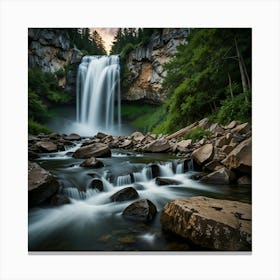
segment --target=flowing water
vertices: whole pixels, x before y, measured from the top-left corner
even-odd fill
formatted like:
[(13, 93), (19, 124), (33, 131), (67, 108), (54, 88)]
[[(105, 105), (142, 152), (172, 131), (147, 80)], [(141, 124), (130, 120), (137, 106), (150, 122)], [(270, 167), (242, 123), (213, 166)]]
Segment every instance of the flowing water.
[[(83, 160), (72, 158), (68, 152), (73, 151), (79, 147), (79, 142), (75, 147), (63, 152), (44, 154), (37, 160), (40, 165), (56, 175), (61, 185), (60, 192), (70, 197), (71, 204), (56, 207), (45, 206), (29, 209), (29, 251), (36, 251), (171, 251), (185, 251), (198, 249), (193, 247), (181, 238), (162, 231), (160, 223), (160, 212), (165, 204), (171, 199), (181, 197), (204, 196), (250, 202), (251, 198), (251, 187), (205, 185), (189, 178), (195, 171), (185, 171), (184, 165), (175, 157), (165, 154), (145, 154), (113, 149), (112, 157), (99, 159), (106, 165), (99, 169), (89, 169), (78, 166)], [(110, 196), (125, 187), (134, 184), (137, 189), (140, 199), (146, 198), (150, 200), (156, 205), (158, 212), (154, 220), (148, 223), (130, 221), (122, 217), (122, 211), (134, 201), (110, 202)], [(175, 179), (181, 183), (177, 185), (159, 186), (155, 184), (151, 167), (149, 163), (158, 164), (160, 176)], [(103, 182), (104, 190), (100, 191), (90, 188), (91, 181), (98, 177)], [(188, 168), (192, 168), (191, 161)]]
[(80, 127), (80, 129), (76, 130), (78, 133), (84, 131), (80, 131), (81, 128), (88, 129), (88, 136), (99, 131), (107, 132), (111, 134), (120, 134), (121, 128), (121, 103), (120, 80), (120, 72), (119, 55), (112, 55), (110, 56), (84, 56), (78, 68), (76, 98), (76, 120)]

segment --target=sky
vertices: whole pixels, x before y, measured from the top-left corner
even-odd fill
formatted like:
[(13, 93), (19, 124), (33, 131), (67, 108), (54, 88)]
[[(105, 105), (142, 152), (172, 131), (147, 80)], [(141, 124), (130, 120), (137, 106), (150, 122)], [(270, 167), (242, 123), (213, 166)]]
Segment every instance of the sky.
[(115, 32), (119, 29), (117, 28), (91, 28), (90, 27), (91, 31), (95, 30), (100, 34), (103, 39), (105, 47), (106, 50), (108, 54), (109, 54), (111, 47), (112, 42), (114, 38)]

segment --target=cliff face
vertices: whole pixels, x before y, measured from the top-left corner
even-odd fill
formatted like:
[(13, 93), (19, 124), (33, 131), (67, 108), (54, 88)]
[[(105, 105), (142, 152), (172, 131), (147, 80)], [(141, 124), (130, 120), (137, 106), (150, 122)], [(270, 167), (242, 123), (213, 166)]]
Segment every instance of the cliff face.
[(126, 101), (137, 101), (141, 100), (153, 104), (159, 104), (166, 98), (166, 93), (162, 87), (162, 83), (166, 73), (163, 69), (163, 64), (169, 61), (175, 52), (178, 45), (185, 43), (188, 32), (188, 28), (164, 28), (161, 33), (155, 33), (147, 46), (138, 48), (129, 53), (129, 56), (127, 62), (127, 67), (131, 74), (130, 85), (128, 91), (122, 93), (122, 99)]
[(28, 33), (28, 68), (35, 67), (39, 68), (45, 72), (55, 72), (59, 70), (64, 70), (64, 75), (60, 78), (59, 82), (59, 86), (66, 91), (71, 93), (75, 92), (76, 75), (77, 69), (83, 55), (80, 50), (76, 49), (71, 46), (71, 42), (68, 34), (65, 30), (57, 28), (29, 28)]

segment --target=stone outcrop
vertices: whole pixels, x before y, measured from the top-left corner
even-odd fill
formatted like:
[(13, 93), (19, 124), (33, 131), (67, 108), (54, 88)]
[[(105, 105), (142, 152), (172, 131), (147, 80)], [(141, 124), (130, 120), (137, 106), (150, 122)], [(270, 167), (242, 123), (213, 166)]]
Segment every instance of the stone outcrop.
[(80, 148), (74, 152), (73, 157), (78, 158), (86, 159), (92, 157), (110, 157), (111, 155), (111, 151), (108, 145), (101, 143), (93, 143), (89, 145), (87, 145), (85, 146)]
[(185, 238), (195, 244), (204, 248), (216, 250), (230, 251), (251, 250), (252, 243), (251, 228), (251, 205), (235, 201), (221, 200), (204, 197), (194, 197), (190, 198), (176, 199), (169, 202), (164, 206), (161, 216), (161, 223), (163, 227)]
[(71, 42), (68, 34), (63, 28), (28, 28), (28, 67), (31, 68), (35, 67), (40, 69), (45, 72), (55, 72), (62, 69), (66, 74), (59, 78), (59, 86), (67, 92), (74, 94), (75, 89), (77, 69), (83, 55), (81, 51), (71, 46)]
[(188, 32), (188, 28), (163, 28), (162, 31), (156, 32), (153, 34), (148, 45), (139, 47), (128, 54), (127, 67), (131, 74), (130, 83), (131, 85), (128, 90), (122, 94), (122, 99), (128, 101), (144, 100), (148, 103), (155, 104), (160, 104), (166, 96), (166, 92), (162, 88), (162, 83), (166, 73), (163, 68), (163, 64), (169, 61), (175, 52), (178, 45), (185, 43)]
[(58, 182), (52, 174), (38, 165), (37, 163), (33, 162), (28, 162), (28, 203), (29, 207), (31, 207), (36, 206), (46, 201), (47, 200), (57, 192), (59, 187), (59, 183)]

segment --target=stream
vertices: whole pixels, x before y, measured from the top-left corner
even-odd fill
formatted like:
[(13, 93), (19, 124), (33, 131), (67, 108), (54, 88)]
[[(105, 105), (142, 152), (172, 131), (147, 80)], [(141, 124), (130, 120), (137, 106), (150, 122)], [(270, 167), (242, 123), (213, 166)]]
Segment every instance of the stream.
[[(97, 169), (90, 169), (79, 166), (83, 160), (73, 158), (72, 153), (82, 144), (77, 142), (75, 146), (62, 152), (41, 154), (36, 161), (44, 168), (52, 172), (57, 178), (60, 183), (60, 192), (68, 196), (72, 203), (61, 206), (51, 206), (45, 205), (29, 209), (28, 226), (29, 251), (186, 251), (201, 250), (187, 243), (184, 239), (162, 230), (160, 223), (160, 213), (163, 207), (169, 200), (182, 197), (205, 196), (215, 198), (234, 200), (251, 203), (251, 186), (207, 185), (189, 178), (197, 172), (192, 171), (191, 161), (188, 172), (184, 172), (184, 167), (177, 157), (167, 154), (140, 153), (126, 150), (112, 149), (112, 157), (99, 159), (104, 163), (104, 167)], [(124, 218), (121, 212), (134, 201), (112, 202), (109, 197), (124, 187), (130, 186), (135, 183), (140, 199), (148, 199), (154, 203), (158, 211), (155, 219), (148, 223), (131, 221)], [(152, 163), (159, 165), (160, 177), (170, 178), (180, 181), (180, 185), (157, 186), (153, 177), (150, 165)], [(104, 190), (100, 191), (89, 187), (93, 178), (98, 178), (103, 181)]]

